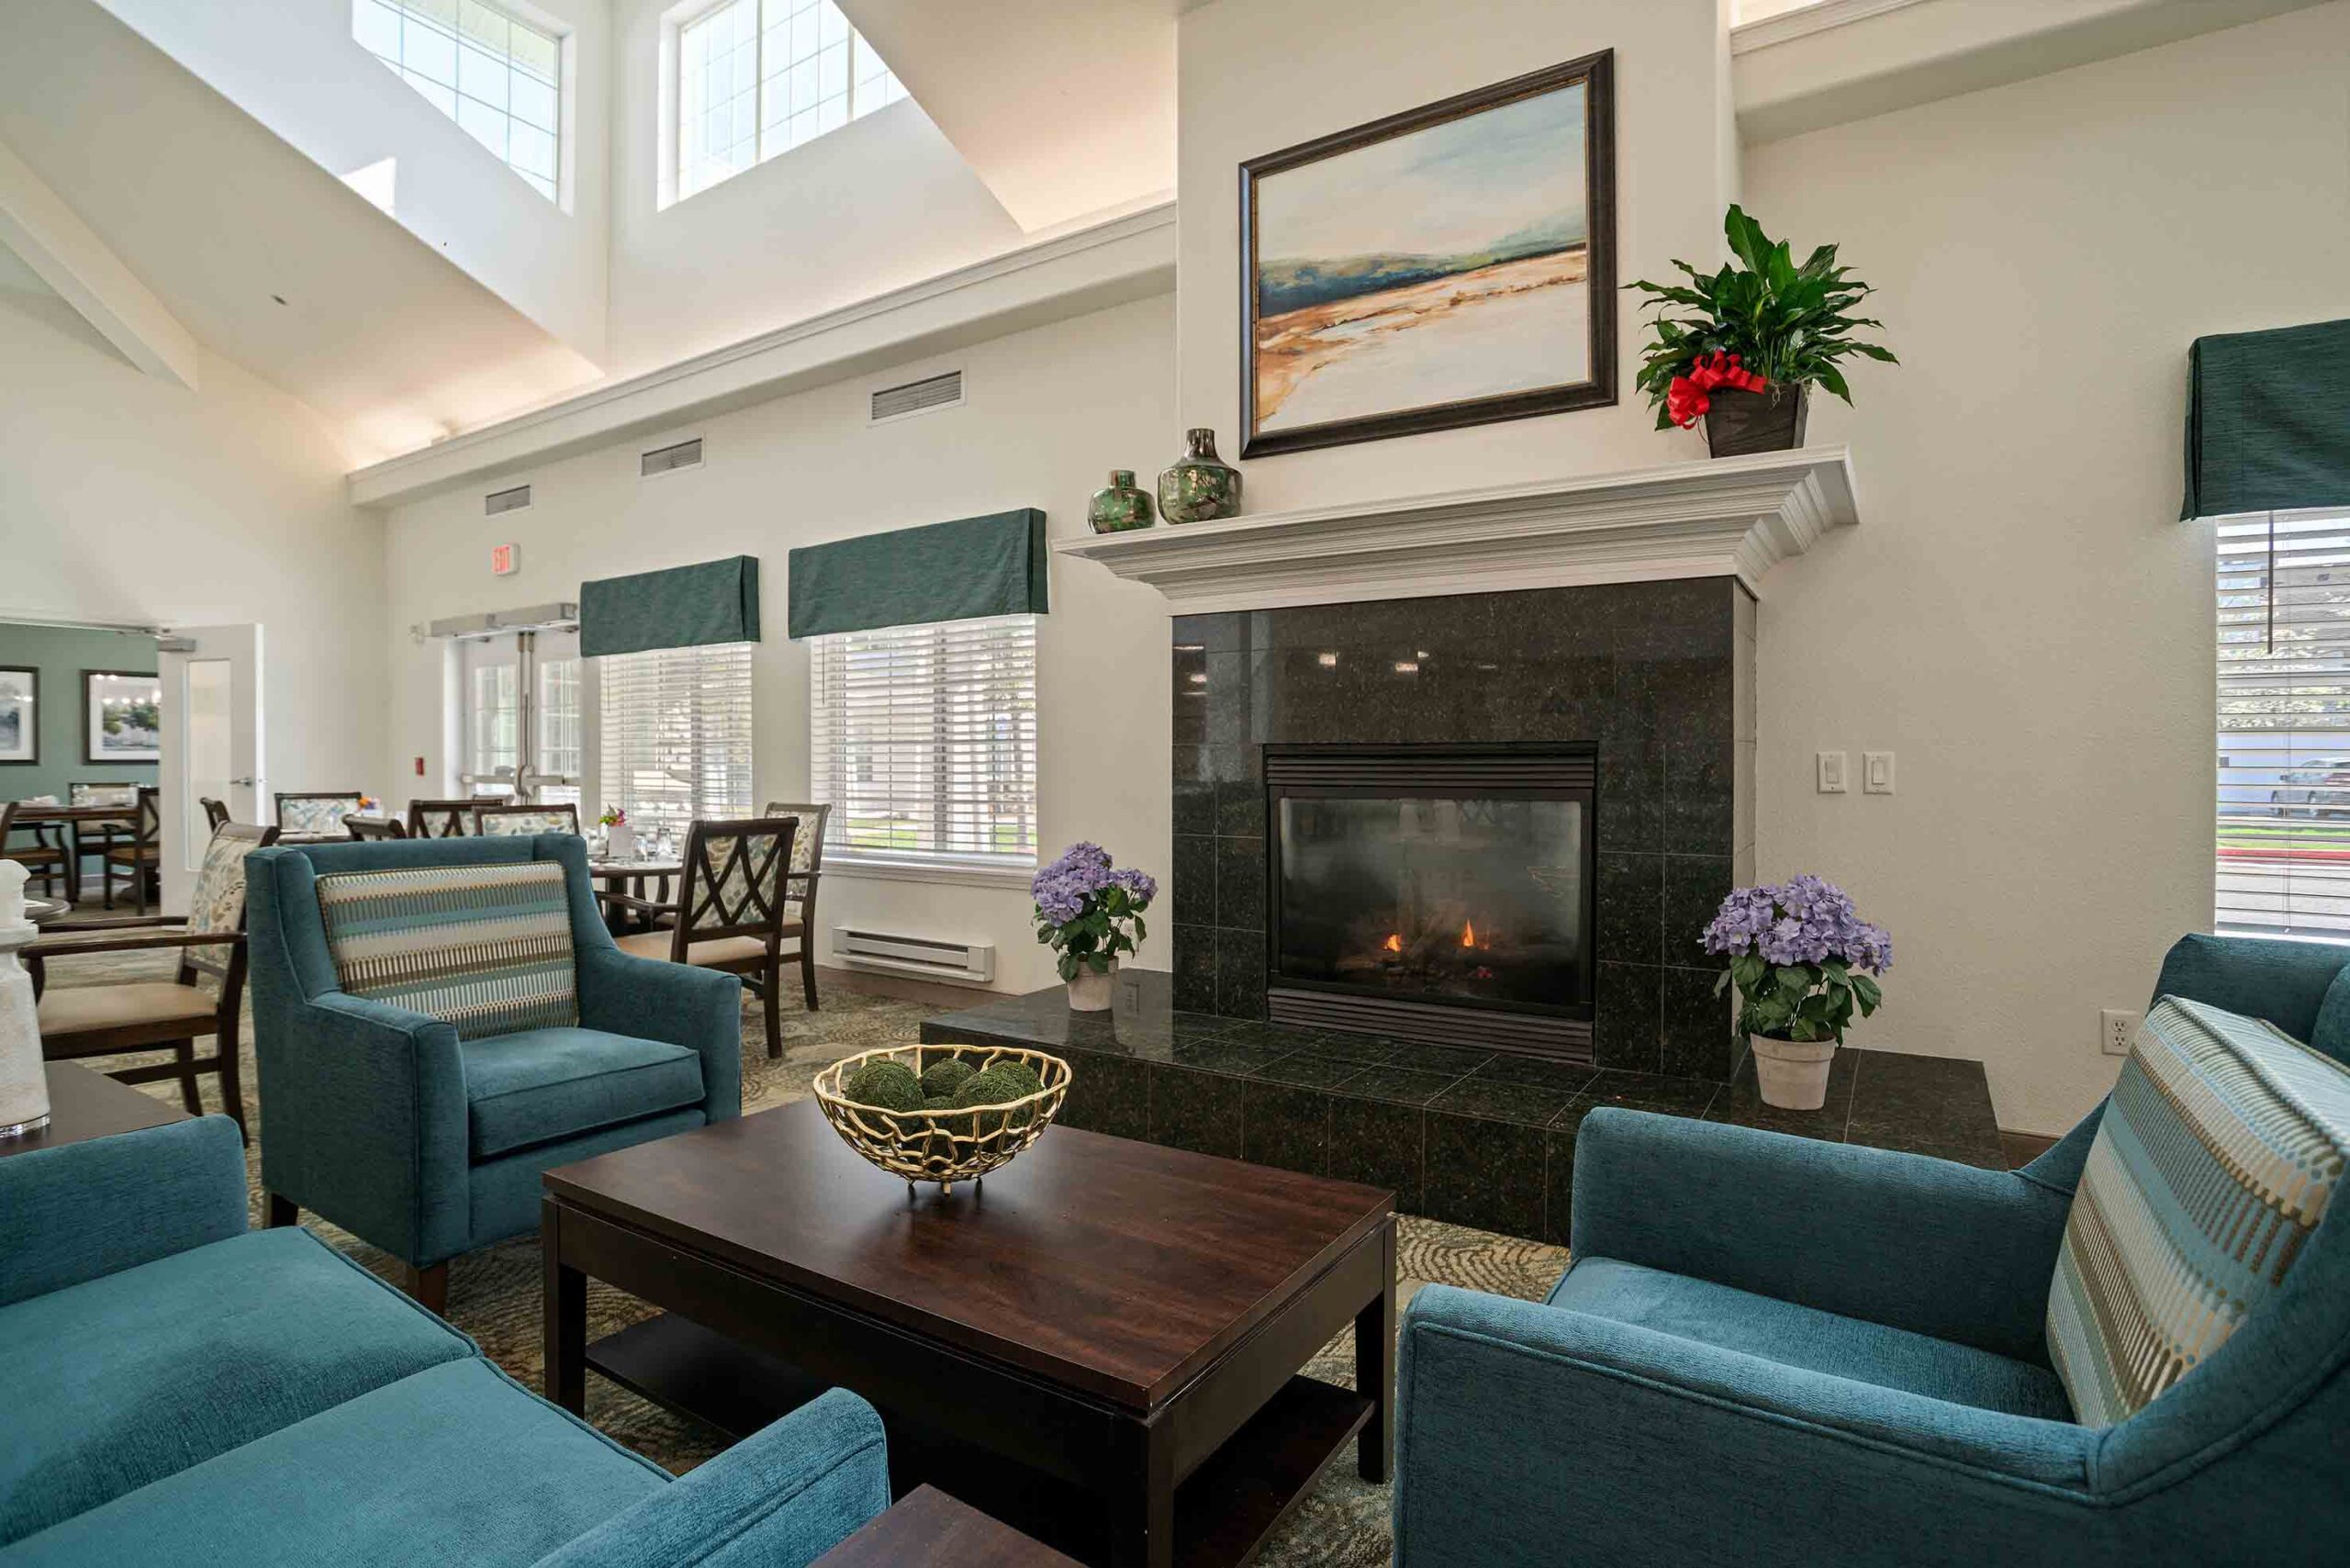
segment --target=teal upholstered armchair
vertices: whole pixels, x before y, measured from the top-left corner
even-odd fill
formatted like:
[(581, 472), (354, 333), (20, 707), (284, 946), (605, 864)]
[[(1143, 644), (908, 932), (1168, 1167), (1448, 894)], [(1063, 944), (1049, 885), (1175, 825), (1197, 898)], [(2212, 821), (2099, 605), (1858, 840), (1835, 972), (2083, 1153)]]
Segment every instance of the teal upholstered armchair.
[(252, 1002), (262, 1102), (261, 1169), (273, 1226), (309, 1209), (400, 1259), (412, 1294), (439, 1310), (451, 1257), (537, 1227), (543, 1170), (740, 1114), (740, 982), (731, 975), (629, 957), (615, 948), (599, 918), (578, 837), (551, 835), (321, 844), (262, 850), (248, 860)]
[[(2327, 1059), (2350, 1061), (2350, 950), (2314, 944), (2188, 937), (2167, 956), (2155, 994), (2183, 999), (2149, 1018), (2177, 1019), (2210, 1075), (2173, 1080), (2143, 1037), (2114, 1095), (2034, 1163), (2015, 1173), (1609, 1108), (1583, 1122), (1574, 1160), (1572, 1267), (1542, 1305), (1430, 1285), (1410, 1304), (1402, 1334), (1395, 1528), (1397, 1568), (1572, 1563), (2106, 1565), (2342, 1562), (2350, 1541), (2350, 1215), (2327, 1213), (2322, 1190), (2340, 1182), (2347, 1081)], [(2076, 1308), (2150, 1276), (2165, 1288), (2125, 1301), (2136, 1335), (2108, 1336), (2097, 1363), (2083, 1357)], [(2258, 1098), (2314, 1086), (2319, 1111), (2294, 1120), (2268, 1103), (2220, 1136), (2194, 1120), (2236, 1111), (2212, 1083)], [(2182, 1355), (2162, 1332), (2160, 1294), (2183, 1319), (2235, 1323), (2205, 1354)], [(2317, 1215), (2298, 1231), (2273, 1214), (2314, 1193)], [(2112, 1409), (2115, 1388), (2143, 1377), (2153, 1397)], [(2194, 1023), (2211, 1009), (2246, 1015), (2214, 1030)], [(2236, 1244), (2202, 1250), (2204, 1226), (2227, 1230)], [(2138, 1264), (2185, 1260), (2167, 1275)]]

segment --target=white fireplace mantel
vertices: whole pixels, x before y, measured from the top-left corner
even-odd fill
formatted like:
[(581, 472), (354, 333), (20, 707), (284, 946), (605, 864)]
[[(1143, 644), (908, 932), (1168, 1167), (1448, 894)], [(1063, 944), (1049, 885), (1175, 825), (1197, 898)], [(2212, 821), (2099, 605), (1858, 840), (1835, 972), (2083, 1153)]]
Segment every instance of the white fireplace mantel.
[(1733, 576), (1757, 595), (1771, 566), (1808, 549), (1831, 529), (1858, 523), (1850, 452), (1837, 445), (1515, 486), (1451, 492), (1064, 539), (1053, 546), (1060, 554), (1099, 562), (1115, 574), (1156, 587), (1180, 613), (1710, 576)]

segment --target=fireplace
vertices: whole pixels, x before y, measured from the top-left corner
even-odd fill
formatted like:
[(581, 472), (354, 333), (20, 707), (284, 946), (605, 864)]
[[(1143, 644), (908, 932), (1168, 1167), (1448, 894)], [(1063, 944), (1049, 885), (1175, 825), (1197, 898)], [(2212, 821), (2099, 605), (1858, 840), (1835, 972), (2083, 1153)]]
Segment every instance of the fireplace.
[(1596, 760), (1590, 746), (1328, 745), (1266, 747), (1267, 1012), (1276, 1022), (1588, 1061), (1592, 1058)]

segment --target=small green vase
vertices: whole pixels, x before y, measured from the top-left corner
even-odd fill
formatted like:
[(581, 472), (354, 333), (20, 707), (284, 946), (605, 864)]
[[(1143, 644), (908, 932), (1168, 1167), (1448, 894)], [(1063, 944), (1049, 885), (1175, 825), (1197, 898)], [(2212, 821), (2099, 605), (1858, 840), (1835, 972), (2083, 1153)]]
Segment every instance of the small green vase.
[(1088, 520), (1093, 532), (1103, 533), (1150, 527), (1155, 521), (1151, 496), (1136, 486), (1134, 470), (1114, 470), (1110, 473), (1108, 486), (1093, 493), (1088, 507)]
[(1198, 428), (1188, 431), (1186, 455), (1160, 475), (1158, 484), (1160, 514), (1169, 523), (1185, 523), (1233, 517), (1239, 512), (1242, 486), (1241, 473), (1221, 460), (1216, 454), (1213, 429)]

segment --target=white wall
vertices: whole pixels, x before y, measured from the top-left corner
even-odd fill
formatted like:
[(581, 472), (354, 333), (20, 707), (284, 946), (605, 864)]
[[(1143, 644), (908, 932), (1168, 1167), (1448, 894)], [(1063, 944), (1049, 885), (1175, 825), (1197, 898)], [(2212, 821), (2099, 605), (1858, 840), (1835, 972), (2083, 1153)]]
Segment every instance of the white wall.
[[(533, 508), (486, 524), (475, 491), (420, 501), (389, 513), (384, 540), (392, 628), (445, 616), (575, 598), (581, 580), (745, 553), (760, 558), (764, 639), (755, 658), (756, 795), (800, 799), (808, 786), (808, 658), (785, 634), (790, 547), (1024, 506), (1043, 507), (1055, 537), (1083, 531), (1085, 500), (1113, 465), (1151, 471), (1173, 454), (1172, 298), (1159, 297), (732, 412), (688, 427), (501, 477), (496, 487), (529, 480)], [(1169, 648), (1166, 608), (1158, 595), (1087, 565), (1056, 563), (1038, 643), (1040, 848), (1047, 857), (1074, 838), (1101, 841), (1121, 860), (1164, 874), (1170, 855)], [(822, 919), (998, 945), (999, 987), (1020, 991), (1053, 982), (1047, 952), (1034, 942), (1025, 888), (988, 889), (828, 875)], [(387, 772), (398, 795), (415, 793), (411, 759), (425, 756), (429, 779), (444, 768), (441, 651), (394, 631)], [(878, 427), (866, 425), (867, 394), (876, 386), (957, 366), (966, 373), (966, 407)], [(704, 438), (707, 466), (648, 482), (635, 476), (638, 451), (692, 434)], [(522, 571), (502, 580), (488, 576), (489, 543), (519, 542)], [(1164, 968), (1170, 951), (1164, 933), (1147, 944), (1141, 962)]]
[[(1180, 407), (1186, 426), (1214, 426), (1225, 459), (1237, 462), (1241, 439), (1237, 164), (1316, 137), (1609, 48), (1615, 51), (1617, 253), (1620, 280), (1663, 274), (1670, 256), (1703, 261), (1719, 252), (1721, 212), (1738, 189), (1722, 19), (1717, 0), (1561, 5), (1555, 0), (1472, 0), (1383, 6), (1374, 23), (1360, 0), (1219, 0), (1180, 19)], [(1248, 510), (1263, 510), (1637, 467), (1704, 455), (1695, 435), (1660, 436), (1628, 386), (1640, 327), (1633, 296), (1617, 297), (1622, 402), (1611, 409), (1287, 455), (1243, 464)]]
[(344, 454), (314, 413), (214, 353), (203, 353), (197, 393), (168, 386), (132, 368), (56, 296), (0, 280), (0, 613), (187, 625), (261, 622), (266, 641), (263, 694), (267, 775), (276, 790), (381, 788), (382, 525), (344, 501)]
[(675, 0), (613, 0), (615, 62), (610, 254), (611, 310), (606, 369), (616, 377), (633, 375), (1001, 253), (1028, 240), (915, 103), (904, 100), (665, 208), (659, 207), (663, 133), (663, 16)]
[[(1839, 879), (1897, 938), (1888, 1003), (1863, 1043), (1986, 1058), (2002, 1126), (2060, 1132), (2109, 1086), (2116, 1065), (2095, 1043), (2098, 1009), (2143, 1007), (2165, 946), (2211, 920), (2214, 648), (2210, 529), (2177, 521), (2187, 344), (2196, 336), (2341, 317), (2350, 235), (2350, 5), (2335, 4), (2068, 72), (1747, 151), (1745, 181), (1752, 209), (1803, 245), (1831, 239), (1882, 294), (1872, 302), (1904, 364), (1855, 376), (1856, 411), (1830, 400), (1812, 417), (1811, 440), (1853, 445), (1865, 521), (1771, 578), (1760, 619), (1760, 858), (1766, 878), (1810, 868)], [(1868, 747), (1899, 753), (1895, 797), (1812, 793), (1812, 753)]]
[(605, 354), (609, 95), (611, 42), (609, 10), (600, 0), (508, 0), (509, 9), (566, 32), (572, 66), (565, 80), (565, 151), (574, 170), (568, 212), (549, 203), (352, 39), (350, 0), (103, 0), (109, 11), (290, 144), (338, 176), (396, 158), (395, 218), (579, 354), (600, 364)]

